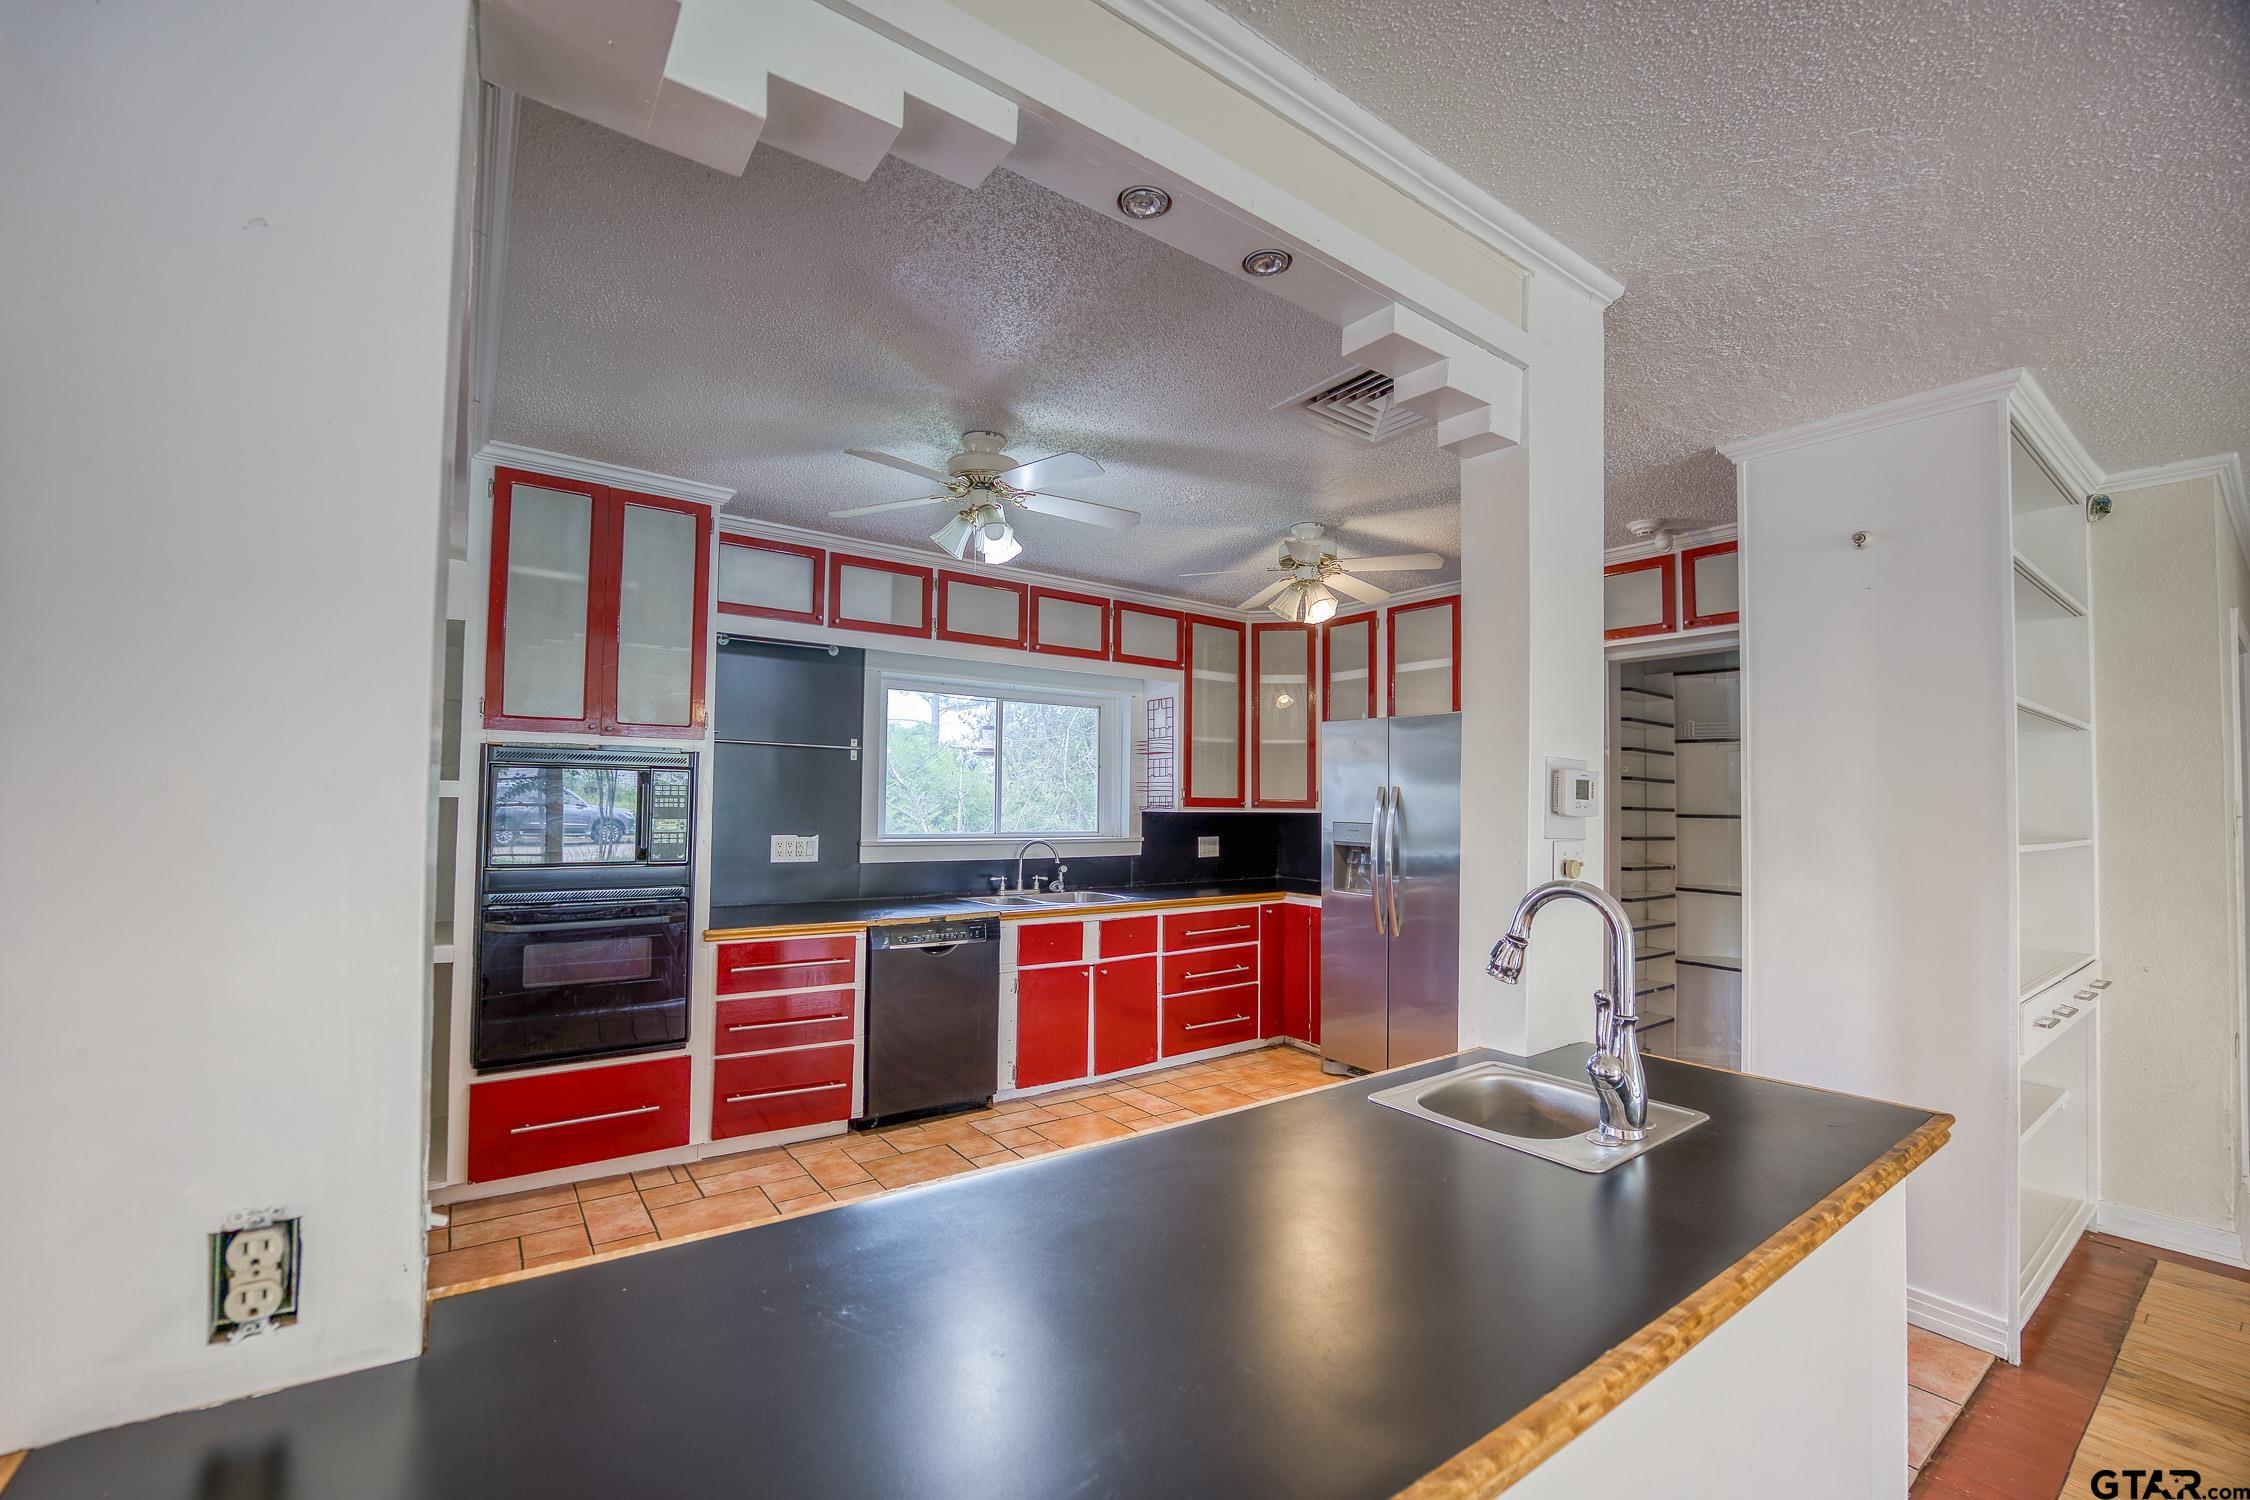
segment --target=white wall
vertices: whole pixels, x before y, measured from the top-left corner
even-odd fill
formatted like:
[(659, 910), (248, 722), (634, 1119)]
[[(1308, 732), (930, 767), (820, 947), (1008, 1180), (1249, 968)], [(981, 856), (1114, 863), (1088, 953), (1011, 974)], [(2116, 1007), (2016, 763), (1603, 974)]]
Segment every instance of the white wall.
[[(1953, 1138), (1907, 1185), (1910, 1282), (1918, 1293), (1953, 1304), (2000, 1339), (2012, 1318), (2013, 1119), (2007, 1085), (2018, 1045), (2008, 995), (2015, 945), (2007, 629), (2009, 550), (2003, 397), (1746, 459), (1740, 472), (1746, 880), (1754, 929), (1746, 935), (1746, 1071), (1953, 1113)], [(1873, 533), (1865, 551), (1849, 541), (1860, 528)]]
[(2097, 787), (2100, 820), (2101, 942), (2106, 972), (2116, 985), (2103, 1024), (2102, 1197), (2108, 1203), (2197, 1228), (2235, 1231), (2241, 1098), (2239, 1053), (2229, 1043), (2237, 1027), (2227, 674), (2233, 662), (2227, 611), (2244, 593), (2243, 561), (2212, 477), (2117, 493), (2112, 514), (2092, 527), (2095, 690), (2099, 707)]
[[(0, 1060), (0, 1282), (9, 1288), (0, 1359), (0, 1450), (414, 1354), (419, 1344), (427, 844), (451, 265), (468, 15), (459, 0), (372, 7), (332, 0), (215, 0), (175, 7), (48, 0), (12, 8), (0, 56), (0, 143), (9, 203), (0, 218), (0, 701), (1, 951), (8, 953)], [(232, 1347), (206, 1344), (206, 1237), (230, 1209), (285, 1204), (305, 1217), (304, 1315), (297, 1326)]]

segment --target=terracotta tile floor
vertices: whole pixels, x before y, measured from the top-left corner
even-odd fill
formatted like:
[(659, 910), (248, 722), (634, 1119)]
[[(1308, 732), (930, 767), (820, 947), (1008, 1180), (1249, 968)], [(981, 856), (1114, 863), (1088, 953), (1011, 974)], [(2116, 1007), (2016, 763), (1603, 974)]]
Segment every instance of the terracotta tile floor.
[(1125, 1081), (1067, 1088), (925, 1123), (908, 1124), (450, 1205), (448, 1228), (429, 1230), (428, 1286), (433, 1292), (522, 1269), (564, 1265), (617, 1249), (766, 1221), (1085, 1144), (1167, 1127), (1246, 1104), (1310, 1090), (1338, 1080), (1323, 1073), (1317, 1057), (1294, 1048), (1277, 1046), (1133, 1076)]
[(1908, 1332), (1908, 1478), (1911, 1489), (1922, 1467), (1956, 1419), (1994, 1361), (1992, 1354), (1910, 1325)]

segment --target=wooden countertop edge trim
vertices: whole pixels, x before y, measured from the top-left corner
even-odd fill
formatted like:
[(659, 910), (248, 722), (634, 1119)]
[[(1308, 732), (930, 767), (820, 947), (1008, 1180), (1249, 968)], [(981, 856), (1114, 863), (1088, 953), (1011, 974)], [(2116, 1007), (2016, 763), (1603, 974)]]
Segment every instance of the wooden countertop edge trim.
[(1683, 1356), (1935, 1153), (1947, 1140), (1955, 1117), (1936, 1113), (1911, 1134), (1678, 1305), (1500, 1427), (1399, 1493), (1398, 1500), (1478, 1500), (1504, 1491)]
[(5, 1490), (26, 1456), (26, 1450), (0, 1455), (0, 1490)]
[[(1076, 917), (1080, 919), (1142, 912), (1249, 904), (1265, 904), (1297, 897), (1306, 898), (1307, 893), (1270, 890), (1215, 897), (1182, 898), (1031, 910), (1020, 909), (958, 913), (954, 915), (995, 915), (1004, 921)], [(896, 917), (849, 923), (820, 923), (775, 925), (705, 930), (704, 941), (733, 941), (789, 936), (820, 935), (862, 931), (868, 928), (931, 920), (927, 917)]]

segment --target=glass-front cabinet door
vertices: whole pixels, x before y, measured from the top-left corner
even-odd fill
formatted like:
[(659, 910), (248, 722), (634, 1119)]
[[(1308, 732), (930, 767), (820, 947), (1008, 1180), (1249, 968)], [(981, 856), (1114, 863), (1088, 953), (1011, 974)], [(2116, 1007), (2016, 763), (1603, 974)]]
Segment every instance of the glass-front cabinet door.
[(1378, 716), (1376, 662), (1377, 614), (1369, 612), (1332, 619), (1322, 627), (1324, 689), (1320, 702), (1321, 717), (1328, 721), (1353, 721)]
[(1253, 805), (1266, 808), (1310, 808), (1315, 806), (1315, 704), (1313, 662), (1317, 627), (1296, 623), (1259, 623), (1252, 625), (1253, 715)]
[(1389, 712), (1394, 718), (1460, 711), (1460, 603), (1457, 596), (1393, 606), (1388, 613), (1388, 642)]
[(1244, 802), (1244, 714), (1245, 626), (1238, 622), (1191, 616), (1186, 619), (1187, 655), (1185, 778), (1183, 805), (1193, 807), (1241, 807)]
[(495, 473), (484, 717), (488, 728), (685, 737), (700, 735), (705, 715), (711, 513), (702, 505), (500, 468)]

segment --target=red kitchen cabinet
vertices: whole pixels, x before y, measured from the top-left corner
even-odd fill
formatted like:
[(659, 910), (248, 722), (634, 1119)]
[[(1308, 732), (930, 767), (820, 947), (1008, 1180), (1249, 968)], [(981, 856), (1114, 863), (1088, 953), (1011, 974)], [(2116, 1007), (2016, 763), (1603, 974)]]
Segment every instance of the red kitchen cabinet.
[(1169, 953), (1162, 958), (1162, 977), (1164, 992), (1171, 995), (1221, 988), (1256, 982), (1259, 974), (1259, 948), (1254, 941), (1237, 947)]
[(1086, 924), (1082, 922), (1016, 924), (1018, 966), (1028, 966), (1083, 962), (1086, 956), (1084, 931)]
[(800, 1047), (718, 1058), (713, 1065), (712, 1137), (725, 1138), (846, 1120), (850, 1117), (856, 1047), (848, 1044)]
[(1094, 1031), (1094, 1073), (1104, 1074), (1156, 1062), (1158, 1055), (1158, 1013), (1157, 960), (1152, 956), (1101, 963), (1095, 967), (1093, 985)]
[(1283, 913), (1287, 908), (1277, 903), (1260, 908), (1260, 976), (1259, 1035), (1264, 1038), (1277, 1038), (1284, 1035), (1283, 1014), (1285, 931)]
[(1163, 944), (1166, 951), (1257, 943), (1259, 930), (1257, 908), (1245, 906), (1215, 909), (1204, 909), (1166, 915), (1163, 919)]
[(1280, 913), (1280, 1035), (1312, 1044), (1319, 1042), (1320, 948), (1319, 909), (1285, 903), (1273, 909)]
[(1162, 1052), (1166, 1057), (1255, 1039), (1260, 987), (1252, 983), (1225, 989), (1167, 996), (1164, 1005)]
[(475, 1083), (469, 1090), (468, 1180), (483, 1182), (633, 1155), (688, 1143), (690, 1062), (684, 1055), (648, 1061)]
[(1098, 924), (1098, 955), (1103, 958), (1126, 957), (1155, 954), (1158, 948), (1158, 918), (1153, 915), (1105, 919)]
[(709, 506), (500, 467), (494, 477), (483, 715), (488, 728), (681, 737), (699, 734), (705, 721), (712, 531)]
[(1614, 640), (1669, 633), (1677, 628), (1677, 558), (1672, 554), (1661, 555), (1608, 565), (1604, 571), (1605, 639)]
[(1080, 965), (1020, 971), (1017, 982), (1016, 1088), (1029, 1088), (1087, 1077), (1089, 1033), (1089, 966)]

